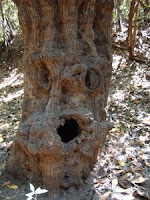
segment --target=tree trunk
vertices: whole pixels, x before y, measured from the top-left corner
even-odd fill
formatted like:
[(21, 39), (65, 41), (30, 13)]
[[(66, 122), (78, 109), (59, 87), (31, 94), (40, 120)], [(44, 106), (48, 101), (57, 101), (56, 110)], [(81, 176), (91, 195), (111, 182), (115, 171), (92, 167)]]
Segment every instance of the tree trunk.
[(137, 18), (138, 12), (139, 0), (132, 0), (131, 2), (129, 15), (128, 30), (127, 44), (129, 53), (129, 58), (132, 60), (134, 57), (134, 50), (136, 39), (136, 34)]
[(122, 30), (121, 16), (121, 12), (120, 7), (121, 3), (120, 0), (117, 0), (116, 4), (117, 12), (117, 21), (118, 27), (117, 32), (121, 32)]
[(23, 66), (24, 76), (24, 98), (22, 108), (22, 117), (13, 148), (9, 164), (10, 171), (16, 175), (21, 176), (25, 176), (34, 181), (40, 183), (52, 193), (58, 193), (62, 189), (66, 189), (72, 186), (78, 186), (87, 178), (93, 168), (96, 161), (98, 151), (102, 149), (107, 135), (113, 124), (105, 121), (106, 117), (105, 109), (106, 105), (112, 70), (111, 63), (111, 24), (113, 4), (113, 0), (38, 0), (34, 1), (28, 0), (14, 0), (18, 8), (20, 24), (23, 32), (24, 46)]
[(5, 49), (7, 45), (6, 44), (6, 36), (5, 32), (6, 34), (5, 27), (5, 21), (3, 9), (3, 4), (2, 0), (0, 0), (0, 9), (2, 21), (2, 25), (3, 37), (4, 43), (4, 47)]
[(139, 1), (137, 1), (137, 5), (136, 3), (134, 13), (135, 17), (134, 15), (134, 21), (133, 26), (134, 24), (133, 33), (133, 49), (135, 49), (136, 40), (137, 32), (137, 25), (138, 11), (139, 5)]

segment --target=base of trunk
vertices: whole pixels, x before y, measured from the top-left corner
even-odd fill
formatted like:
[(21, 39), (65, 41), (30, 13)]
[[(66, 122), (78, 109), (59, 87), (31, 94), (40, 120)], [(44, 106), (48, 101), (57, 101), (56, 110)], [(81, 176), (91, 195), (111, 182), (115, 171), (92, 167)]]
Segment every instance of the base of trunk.
[(33, 182), (37, 182), (43, 186), (44, 188), (48, 189), (51, 194), (58, 194), (62, 190), (67, 189), (72, 186), (77, 187), (84, 182), (82, 181), (87, 178), (92, 170), (95, 164), (98, 152), (102, 147), (105, 141), (108, 131), (112, 128), (112, 124), (105, 122), (99, 122), (95, 121), (87, 115), (74, 115), (70, 116), (66, 112), (66, 116), (52, 116), (48, 114), (39, 115), (35, 116), (29, 120), (25, 123), (20, 124), (20, 127), (18, 131), (17, 137), (9, 163), (10, 171), (16, 175), (21, 176), (25, 176)]

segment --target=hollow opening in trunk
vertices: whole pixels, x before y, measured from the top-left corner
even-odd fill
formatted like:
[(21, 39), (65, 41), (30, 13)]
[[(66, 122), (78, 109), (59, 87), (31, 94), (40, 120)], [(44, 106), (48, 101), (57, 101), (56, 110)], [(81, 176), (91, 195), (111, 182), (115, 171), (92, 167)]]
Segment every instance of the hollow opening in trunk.
[(58, 128), (57, 132), (58, 134), (61, 138), (62, 142), (67, 143), (72, 140), (79, 135), (79, 127), (77, 121), (71, 118), (71, 119), (68, 120), (67, 118), (65, 121), (65, 123), (62, 127), (62, 125)]

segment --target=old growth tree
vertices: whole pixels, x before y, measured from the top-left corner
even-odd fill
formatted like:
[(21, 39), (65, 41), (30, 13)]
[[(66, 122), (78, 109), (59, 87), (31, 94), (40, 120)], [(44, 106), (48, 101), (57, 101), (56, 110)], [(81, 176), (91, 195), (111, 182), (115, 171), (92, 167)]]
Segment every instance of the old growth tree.
[(106, 136), (111, 128), (111, 124), (105, 121), (106, 115), (105, 111), (110, 83), (112, 67), (111, 66), (111, 24), (113, 4), (113, 0), (13, 0), (18, 8), (20, 25), (23, 33), (24, 45), (24, 52), (22, 65), (24, 74), (24, 98), (22, 106), (22, 116), (19, 128), (16, 137), (9, 163), (10, 171), (14, 174), (20, 176), (25, 176), (33, 181), (40, 183), (51, 192), (57, 193), (62, 189), (66, 189), (72, 186), (78, 186), (87, 178), (93, 168), (97, 158), (97, 154), (104, 144)]

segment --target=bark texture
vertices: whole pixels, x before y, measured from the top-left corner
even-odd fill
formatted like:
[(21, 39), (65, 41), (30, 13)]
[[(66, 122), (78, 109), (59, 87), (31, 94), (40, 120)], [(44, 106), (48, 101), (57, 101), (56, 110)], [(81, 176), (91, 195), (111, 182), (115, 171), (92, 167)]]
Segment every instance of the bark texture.
[(16, 175), (23, 175), (32, 180), (39, 182), (52, 193), (57, 193), (62, 189), (66, 189), (72, 186), (78, 186), (87, 178), (93, 168), (96, 161), (98, 151), (102, 149), (107, 135), (112, 126), (111, 123), (105, 121), (106, 115), (105, 111), (110, 83), (112, 69), (111, 64), (111, 24), (113, 4), (113, 0), (14, 0), (18, 8), (20, 24), (23, 32), (24, 42), (23, 71), (24, 69), (24, 98), (22, 108), (22, 117), (15, 141), (10, 159), (10, 170)]

